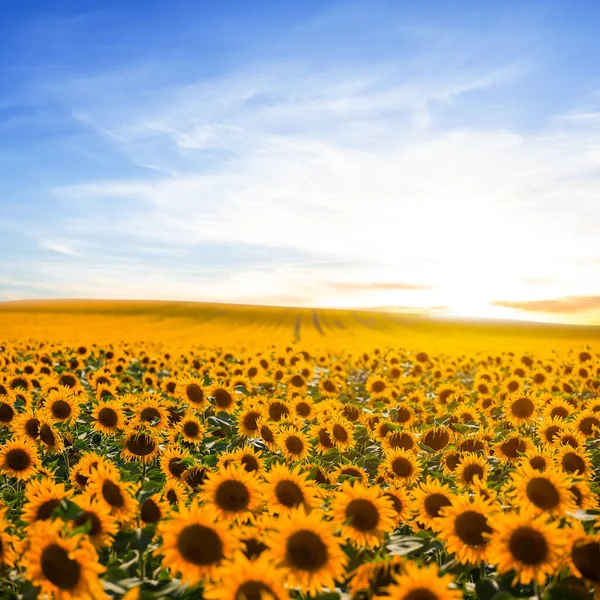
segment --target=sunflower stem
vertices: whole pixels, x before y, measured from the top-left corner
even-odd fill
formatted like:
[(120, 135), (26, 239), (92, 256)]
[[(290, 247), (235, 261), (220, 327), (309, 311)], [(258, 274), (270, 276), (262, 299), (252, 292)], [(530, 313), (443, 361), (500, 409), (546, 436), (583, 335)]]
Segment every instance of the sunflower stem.
[(142, 463), (142, 484), (145, 482), (146, 478), (146, 474), (147, 464), (145, 460), (143, 460)]
[(64, 451), (64, 455), (66, 474), (66, 478), (68, 479), (70, 475), (70, 469), (68, 453), (68, 449), (65, 449)]
[(539, 584), (537, 580), (534, 580), (534, 585), (535, 595), (538, 600), (542, 600), (543, 594), (541, 593)]

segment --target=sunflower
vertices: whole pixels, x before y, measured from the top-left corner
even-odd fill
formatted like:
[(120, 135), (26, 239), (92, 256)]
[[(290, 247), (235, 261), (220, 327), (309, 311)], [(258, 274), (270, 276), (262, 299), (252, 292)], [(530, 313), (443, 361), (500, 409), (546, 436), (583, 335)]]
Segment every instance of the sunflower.
[(596, 437), (600, 434), (600, 418), (596, 413), (588, 409), (581, 412), (577, 416), (574, 425), (576, 431), (587, 438)]
[(526, 454), (532, 447), (532, 442), (527, 438), (517, 433), (507, 436), (494, 445), (495, 455), (504, 460), (510, 462), (518, 462), (522, 455)]
[(237, 416), (238, 433), (250, 438), (254, 438), (259, 436), (259, 421), (263, 415), (263, 411), (262, 407), (255, 403), (243, 403), (240, 413)]
[(399, 556), (392, 556), (388, 558), (377, 558), (370, 562), (364, 562), (348, 574), (349, 579), (348, 588), (352, 598), (361, 597), (360, 592), (370, 592), (372, 597), (386, 596), (388, 586), (392, 584), (398, 574), (402, 571), (404, 563), (403, 557)]
[(384, 451), (391, 451), (399, 449), (416, 452), (418, 448), (414, 435), (407, 431), (399, 430), (391, 431), (386, 435), (381, 444)]
[(519, 465), (521, 468), (528, 465), (533, 469), (540, 472), (544, 472), (549, 469), (553, 468), (555, 464), (554, 456), (549, 451), (536, 447), (530, 449), (520, 460)]
[(507, 397), (504, 404), (505, 419), (516, 426), (523, 424), (528, 424), (536, 420), (537, 414), (537, 407), (535, 399), (531, 394), (523, 393), (518, 394), (512, 394)]
[(205, 391), (203, 380), (193, 377), (188, 376), (179, 382), (175, 391), (175, 395), (185, 403), (194, 407), (197, 409), (202, 409), (207, 405), (206, 389)]
[(214, 578), (224, 559), (231, 557), (236, 548), (235, 536), (226, 522), (221, 521), (217, 512), (210, 506), (200, 507), (195, 500), (190, 507), (180, 504), (177, 512), (172, 512), (170, 519), (159, 522), (158, 530), (162, 538), (162, 543), (158, 551), (163, 557), (162, 564), (171, 570), (173, 575), (180, 573), (183, 581), (193, 585), (205, 580)]
[(169, 515), (171, 508), (169, 502), (161, 499), (156, 495), (153, 495), (146, 498), (140, 505), (140, 518), (143, 523), (148, 524), (155, 524), (164, 519)]
[(14, 567), (18, 559), (21, 542), (18, 537), (7, 532), (3, 526), (0, 530), (0, 568), (5, 567)]
[(518, 393), (522, 391), (524, 387), (524, 380), (519, 376), (515, 374), (509, 377), (503, 381), (501, 385), (501, 389), (507, 394), (513, 395)]
[(256, 475), (262, 475), (264, 471), (264, 458), (261, 457), (262, 451), (256, 451), (254, 447), (246, 445), (240, 448), (233, 453), (233, 461), (236, 463), (247, 472)]
[(111, 472), (113, 477), (116, 478), (120, 477), (118, 469), (115, 464), (95, 452), (88, 452), (83, 454), (79, 462), (72, 468), (70, 478), (74, 485), (75, 485), (81, 489), (85, 489), (90, 476), (93, 471), (97, 469), (100, 464), (104, 465), (105, 469)]
[(536, 514), (545, 513), (561, 517), (565, 512), (576, 510), (576, 504), (573, 496), (569, 490), (572, 484), (569, 479), (563, 475), (551, 470), (541, 473), (530, 467), (525, 467), (513, 474), (512, 485), (514, 489), (510, 495), (515, 498), (519, 506), (531, 509)]
[(219, 383), (215, 383), (206, 390), (207, 397), (211, 400), (216, 412), (225, 412), (229, 413), (233, 412), (236, 408), (238, 400), (236, 393), (233, 387), (227, 384)]
[(162, 402), (154, 397), (147, 396), (140, 402), (135, 407), (133, 423), (130, 428), (141, 427), (152, 431), (159, 432), (169, 428), (169, 414)]
[(171, 440), (175, 441), (179, 435), (186, 444), (200, 444), (205, 436), (206, 431), (205, 427), (198, 417), (193, 414), (188, 413), (172, 428), (170, 435)]
[(40, 413), (39, 437), (38, 440), (47, 453), (52, 454), (60, 454), (64, 449), (64, 442), (56, 427)]
[(95, 431), (109, 435), (117, 433), (124, 428), (124, 416), (120, 404), (113, 400), (100, 400), (91, 413), (92, 421), (92, 426)]
[(455, 471), (455, 476), (457, 481), (461, 486), (468, 487), (472, 485), (477, 478), (484, 483), (486, 481), (489, 470), (489, 465), (487, 459), (474, 453), (466, 453), (461, 456), (460, 461)]
[(335, 482), (340, 483), (347, 481), (357, 480), (361, 482), (365, 485), (368, 485), (369, 479), (369, 474), (365, 469), (351, 464), (341, 464), (331, 472), (331, 477)]
[(22, 562), (26, 567), (26, 576), (33, 585), (40, 588), (41, 597), (50, 597), (56, 600), (73, 600), (108, 599), (98, 576), (106, 570), (98, 561), (98, 557), (93, 545), (85, 537), (79, 535), (67, 538), (61, 536), (62, 521), (37, 521), (28, 531), (29, 545)]
[(174, 480), (179, 480), (188, 468), (186, 462), (190, 457), (190, 453), (177, 446), (169, 446), (161, 453), (159, 461), (160, 468), (167, 480), (176, 479)]
[(268, 510), (278, 513), (287, 512), (295, 508), (304, 507), (308, 511), (317, 505), (320, 495), (320, 491), (312, 481), (308, 480), (307, 475), (301, 472), (298, 465), (291, 470), (287, 466), (274, 464), (265, 476), (266, 482), (264, 489)]
[(206, 483), (208, 476), (210, 472), (206, 466), (201, 465), (197, 465), (191, 467), (186, 470), (182, 476), (182, 480), (187, 486), (193, 490), (197, 490), (201, 486), (202, 486)]
[(382, 497), (388, 499), (392, 504), (392, 508), (395, 514), (394, 517), (396, 523), (408, 523), (412, 516), (412, 509), (410, 499), (407, 491), (404, 487), (398, 486), (393, 487), (382, 490)]
[(29, 409), (22, 413), (18, 413), (11, 424), (12, 430), (15, 436), (32, 441), (36, 441), (39, 437), (40, 421), (33, 410)]
[(271, 562), (268, 556), (263, 555), (250, 561), (243, 553), (236, 553), (232, 560), (224, 562), (219, 571), (219, 578), (222, 583), (208, 583), (205, 588), (204, 597), (208, 600), (239, 600), (243, 599), (254, 600), (258, 599), (273, 600), (285, 600), (289, 599), (289, 593), (282, 584), (285, 578), (285, 570), (275, 567)]
[(277, 444), (286, 460), (293, 461), (297, 461), (305, 459), (309, 453), (309, 445), (305, 434), (296, 428), (290, 427), (284, 427), (279, 432), (276, 438)]
[(209, 505), (213, 506), (220, 518), (227, 519), (251, 516), (251, 512), (257, 509), (262, 501), (261, 491), (262, 485), (254, 476), (242, 469), (232, 467), (228, 467), (217, 473), (210, 473), (207, 478), (200, 499)]
[(438, 479), (429, 476), (426, 481), (422, 483), (412, 491), (413, 507), (416, 513), (417, 521), (427, 528), (433, 528), (437, 520), (440, 518), (442, 509), (452, 505), (453, 493), (448, 485), (444, 484)]
[(112, 515), (122, 522), (126, 521), (137, 513), (137, 503), (133, 496), (135, 485), (131, 482), (124, 482), (115, 476), (114, 470), (107, 468), (102, 462), (96, 469), (91, 472), (86, 489), (96, 497), (98, 501), (109, 508)]
[(558, 421), (562, 421), (568, 418), (573, 413), (573, 407), (562, 398), (552, 398), (544, 408), (544, 420), (551, 420), (555, 419)]
[(393, 421), (397, 424), (407, 428), (411, 426), (415, 420), (416, 416), (414, 411), (410, 404), (404, 402), (396, 405), (393, 410), (395, 414)]
[(152, 462), (158, 455), (160, 451), (158, 439), (154, 432), (137, 428), (131, 428), (126, 431), (122, 442), (123, 446), (121, 453), (122, 458), (127, 461), (138, 461), (146, 463)]
[(342, 451), (353, 447), (355, 442), (354, 443), (353, 427), (351, 423), (345, 419), (339, 416), (331, 419), (327, 427), (327, 431), (332, 442), (335, 447)]
[(309, 431), (310, 437), (314, 440), (315, 450), (318, 454), (323, 454), (336, 447), (328, 430), (328, 427), (324, 425), (314, 425)]
[(546, 419), (539, 424), (537, 428), (537, 435), (544, 446), (550, 447), (554, 446), (558, 438), (564, 429), (565, 423), (555, 417), (551, 419)]
[(166, 500), (171, 506), (175, 506), (186, 503), (188, 496), (188, 491), (184, 484), (176, 480), (168, 480), (165, 484), (162, 490), (162, 499)]
[(322, 520), (320, 513), (316, 510), (308, 514), (303, 509), (297, 509), (280, 518), (276, 524), (276, 530), (268, 539), (269, 550), (264, 553), (287, 573), (286, 582), (288, 586), (297, 587), (303, 592), (315, 595), (323, 588), (335, 588), (335, 581), (342, 578), (347, 559), (334, 534), (333, 525)]
[(40, 520), (45, 520), (50, 519), (54, 510), (58, 507), (62, 500), (67, 499), (72, 495), (71, 491), (65, 489), (64, 483), (57, 483), (52, 479), (48, 477), (44, 477), (39, 480), (32, 480), (27, 483), (25, 491), (25, 501), (21, 518), (25, 521), (30, 524)]
[(432, 564), (419, 567), (414, 563), (408, 562), (403, 565), (401, 573), (395, 577), (395, 584), (388, 587), (387, 592), (391, 600), (460, 600), (463, 594), (460, 590), (450, 588), (454, 581), (451, 575), (440, 575), (437, 564)]
[(451, 429), (446, 427), (431, 427), (424, 431), (421, 438), (421, 443), (429, 449), (433, 450), (435, 452), (442, 450), (452, 442), (453, 438), (453, 433)]
[(573, 497), (578, 510), (597, 510), (598, 506), (598, 502), (596, 494), (594, 494), (590, 488), (589, 483), (585, 481), (580, 481), (572, 484), (569, 490)]
[(352, 484), (346, 483), (334, 498), (331, 507), (334, 522), (341, 528), (342, 537), (350, 540), (360, 547), (377, 547), (382, 544), (385, 534), (392, 532), (396, 525), (395, 513), (390, 499), (382, 495), (381, 490), (376, 486), (368, 488), (360, 484)]
[(588, 535), (579, 522), (575, 522), (573, 527), (568, 531), (568, 561), (569, 567), (583, 578), (596, 584), (600, 584), (600, 534)]
[(0, 470), (3, 474), (12, 476), (20, 480), (25, 480), (34, 476), (41, 465), (37, 450), (31, 443), (24, 438), (13, 438), (0, 448)]
[(18, 414), (15, 408), (14, 397), (6, 395), (0, 395), (0, 428), (10, 428), (13, 422)]
[(493, 533), (492, 525), (495, 521), (489, 518), (496, 511), (493, 503), (477, 496), (472, 499), (465, 495), (451, 497), (451, 505), (443, 508), (439, 519), (435, 521), (434, 526), (444, 544), (448, 553), (455, 553), (457, 560), (463, 564), (477, 564), (481, 561), (486, 559), (486, 555), (489, 545), (489, 534)]
[(567, 540), (564, 530), (560, 529), (557, 523), (549, 523), (544, 516), (533, 517), (526, 512), (519, 514), (511, 512), (502, 514), (496, 514), (493, 521), (494, 531), (491, 537), (488, 559), (491, 564), (495, 564), (499, 573), (515, 572), (513, 584), (517, 582), (526, 585), (536, 580), (539, 585), (543, 585), (547, 577), (553, 574), (560, 565), (563, 549), (567, 544)]
[(85, 527), (90, 540), (97, 548), (109, 546), (120, 529), (116, 518), (112, 515), (109, 507), (105, 504), (98, 501), (89, 494), (72, 497), (72, 501), (78, 506), (81, 511), (69, 524), (74, 529)]
[(393, 479), (395, 479), (405, 484), (409, 484), (418, 479), (422, 470), (414, 454), (414, 453), (399, 449), (400, 450), (393, 450), (387, 453), (385, 461), (380, 465), (380, 472), (385, 475), (389, 475)]
[(277, 450), (278, 446), (277, 441), (277, 434), (275, 429), (272, 424), (271, 425), (267, 419), (263, 417), (258, 420), (258, 432), (266, 448), (273, 452)]
[(111, 377), (110, 373), (105, 372), (104, 370), (100, 370), (93, 374), (90, 379), (90, 385), (94, 391), (98, 390), (101, 387), (109, 388), (112, 386), (113, 380)]
[(43, 412), (47, 419), (55, 422), (74, 423), (77, 419), (80, 413), (80, 408), (78, 402), (78, 397), (64, 387), (56, 391), (50, 391), (46, 398), (43, 407)]
[(581, 477), (589, 477), (592, 472), (592, 464), (587, 452), (581, 449), (575, 449), (567, 445), (565, 445), (558, 449), (556, 460), (556, 462), (563, 471), (571, 475)]

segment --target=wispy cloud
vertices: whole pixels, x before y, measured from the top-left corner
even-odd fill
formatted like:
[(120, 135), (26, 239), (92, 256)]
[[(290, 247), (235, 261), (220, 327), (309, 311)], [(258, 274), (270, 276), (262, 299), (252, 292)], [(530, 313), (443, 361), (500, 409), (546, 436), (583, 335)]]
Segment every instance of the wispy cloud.
[(494, 301), (492, 305), (516, 309), (529, 312), (542, 313), (554, 313), (561, 314), (596, 310), (600, 310), (600, 295), (594, 296), (571, 296), (560, 298), (526, 301)]
[[(509, 29), (490, 37), (467, 31), (443, 31), (414, 22), (383, 34), (374, 26), (370, 36), (387, 35), (395, 41), (377, 56), (346, 61), (326, 55), (307, 58), (304, 43), (309, 33), (331, 39), (335, 12), (289, 33), (303, 50), (258, 55), (206, 74), (188, 66), (174, 76), (177, 66), (154, 58), (83, 74), (68, 72), (37, 84), (35, 97), (62, 108), (75, 132), (61, 140), (76, 155), (86, 153), (104, 158), (102, 167), (74, 170), (44, 187), (44, 218), (34, 223), (22, 216), (20, 229), (43, 253), (29, 279), (51, 281), (68, 295), (213, 300), (339, 306), (446, 307), (451, 314), (504, 316), (517, 306), (495, 299), (509, 297), (529, 307), (541, 285), (550, 297), (595, 297), (600, 289), (600, 255), (597, 242), (600, 217), (598, 169), (600, 130), (593, 99), (572, 98), (534, 126), (524, 126), (510, 94), (528, 94), (527, 78), (541, 68), (538, 47), (511, 49)], [(407, 47), (401, 53), (393, 50), (399, 38)]]

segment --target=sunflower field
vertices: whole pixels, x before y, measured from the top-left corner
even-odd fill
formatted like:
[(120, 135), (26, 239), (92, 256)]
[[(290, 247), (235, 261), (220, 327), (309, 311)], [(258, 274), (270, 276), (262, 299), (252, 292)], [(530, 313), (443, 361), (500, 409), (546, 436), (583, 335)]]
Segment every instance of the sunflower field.
[[(179, 335), (162, 341), (138, 330), (110, 329), (90, 317), (87, 327), (66, 312), (19, 331), (14, 318), (4, 320), (0, 354), (0, 598), (74, 600), (135, 599), (282, 600), (289, 598), (427, 600), (538, 598), (576, 600), (600, 596), (599, 476), (600, 472), (600, 355), (593, 343), (576, 340), (524, 349), (517, 337), (501, 336), (489, 347), (464, 350), (458, 335), (445, 347), (428, 334), (411, 346), (400, 329), (379, 329), (380, 338), (353, 333), (342, 317), (326, 314), (313, 338), (299, 335), (296, 317), (286, 340), (275, 327), (245, 328), (240, 320), (205, 331), (204, 337)], [(327, 319), (340, 322), (340, 338), (324, 343)]]

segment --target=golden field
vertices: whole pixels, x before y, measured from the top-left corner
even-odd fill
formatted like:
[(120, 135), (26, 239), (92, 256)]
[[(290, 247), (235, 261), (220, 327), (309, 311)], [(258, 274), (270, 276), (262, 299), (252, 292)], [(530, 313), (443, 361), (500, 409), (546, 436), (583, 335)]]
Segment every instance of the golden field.
[(367, 311), (321, 310), (171, 302), (47, 301), (0, 303), (0, 598), (75, 600), (110, 598), (140, 599), (279, 600), (290, 598), (425, 600), (540, 598), (555, 600), (600, 597), (600, 533), (597, 528), (600, 457), (600, 361), (598, 328), (530, 324), (455, 321)]

